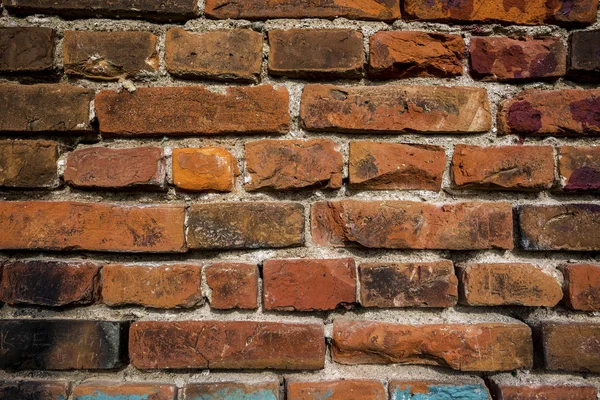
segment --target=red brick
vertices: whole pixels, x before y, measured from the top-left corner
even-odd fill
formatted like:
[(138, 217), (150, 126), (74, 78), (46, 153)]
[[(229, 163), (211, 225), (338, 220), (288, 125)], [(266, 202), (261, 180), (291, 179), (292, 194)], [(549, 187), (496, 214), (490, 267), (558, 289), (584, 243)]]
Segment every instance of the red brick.
[(577, 322), (567, 321), (569, 322), (551, 322), (543, 323), (541, 327), (541, 340), (543, 347), (545, 369), (553, 371), (558, 370), (562, 371), (583, 372), (589, 372), (596, 373), (600, 372), (600, 324)]
[[(233, 134), (282, 134), (288, 132), (290, 120), (288, 107), (289, 95), (285, 87), (275, 88), (269, 85), (252, 87), (228, 87), (224, 94), (216, 93), (202, 86), (190, 87), (163, 87), (141, 88), (132, 93), (125, 91), (119, 93), (109, 90), (100, 92), (96, 97), (95, 104), (101, 132), (106, 135), (127, 136), (200, 135)], [(0, 113), (0, 127), (2, 119)]]
[(378, 380), (369, 380), (348, 379), (344, 380), (310, 382), (296, 381), (286, 381), (287, 400), (318, 400), (322, 399), (333, 400), (344, 400), (348, 399), (357, 400), (387, 400), (387, 395), (386, 390), (382, 382)]
[(173, 182), (175, 186), (183, 190), (194, 191), (212, 191), (229, 192), (234, 189), (237, 177), (240, 173), (237, 163), (237, 159), (227, 150), (223, 148), (213, 147), (206, 148), (192, 148), (174, 149), (172, 154), (173, 176)]
[(600, 147), (595, 146), (586, 147), (563, 146), (559, 148), (559, 159), (558, 163), (561, 182), (562, 187), (564, 191), (596, 191), (600, 190)]
[(180, 28), (174, 28), (167, 31), (166, 42), (166, 67), (171, 74), (185, 78), (197, 78), (221, 80), (236, 80), (250, 82), (255, 82), (259, 79), (262, 67), (262, 50), (263, 42), (262, 35), (249, 29), (235, 29), (221, 30), (198, 33), (188, 32)]
[(332, 347), (332, 357), (334, 361), (343, 364), (410, 364), (440, 366), (462, 371), (507, 371), (519, 368), (531, 368), (533, 353), (530, 328), (526, 325), (521, 323), (456, 324), (420, 325), (403, 325), (379, 322), (334, 320)]
[(600, 57), (597, 56), (600, 40), (600, 28), (592, 31), (577, 31), (570, 33), (569, 39), (568, 76), (572, 79), (586, 81), (596, 82), (600, 81)]
[(0, 382), (0, 398), (8, 400), (13, 399), (17, 399), (64, 400), (68, 398), (69, 382), (59, 381), (33, 380), (4, 380)]
[(178, 265), (171, 265), (151, 266), (110, 264), (104, 266), (102, 270), (102, 302), (110, 306), (130, 305), (139, 305), (156, 308), (189, 308), (199, 304), (203, 301), (201, 286), (202, 281), (201, 266), (176, 264)]
[(600, 265), (588, 264), (570, 264), (562, 266), (562, 270), (564, 277), (564, 283), (565, 301), (571, 309), (583, 311), (600, 311)]
[(155, 322), (135, 322), (130, 329), (129, 344), (131, 362), (137, 369), (181, 369), (185, 368), (236, 369), (265, 369), (308, 370), (324, 368), (325, 342), (323, 326), (319, 324), (302, 324), (244, 321), (195, 321)]
[(59, 183), (57, 170), (58, 152), (58, 142), (42, 140), (7, 140), (5, 141), (0, 141), (0, 186), (8, 187), (31, 188), (55, 188)]
[(504, 102), (498, 116), (499, 131), (506, 134), (548, 136), (600, 135), (600, 120), (598, 116), (600, 112), (600, 90), (580, 90), (571, 89), (567, 90), (544, 91), (540, 90), (527, 90), (520, 93), (511, 99)]
[(451, 307), (456, 305), (458, 297), (458, 283), (452, 261), (444, 261), (434, 262), (406, 263), (364, 263), (360, 265), (360, 302), (363, 307), (394, 308), (399, 307)]
[(340, 145), (332, 141), (323, 139), (315, 139), (313, 140), (264, 140), (247, 143), (245, 147), (247, 176), (245, 186), (247, 190), (281, 190), (323, 188), (339, 189), (342, 185), (343, 171), (343, 157), (340, 151)]
[(301, 99), (300, 116), (302, 125), (306, 130), (348, 133), (447, 133), (451, 134), (485, 132), (491, 129), (491, 116), (486, 89), (464, 87), (416, 86), (366, 86), (352, 87), (314, 84), (305, 86)]
[(358, 189), (379, 189), (386, 190), (391, 189), (408, 190), (413, 189), (439, 191), (441, 188), (443, 176), (446, 165), (446, 159), (445, 150), (441, 147), (436, 146), (386, 143), (378, 143), (370, 141), (351, 141), (350, 145), (349, 166), (349, 175), (350, 187)]
[(70, 185), (83, 188), (120, 189), (134, 189), (138, 188), (161, 189), (165, 187), (166, 170), (163, 149), (155, 147), (143, 147), (123, 149), (113, 149), (102, 147), (92, 147), (74, 151), (68, 155), (64, 177), (65, 182)]
[(289, 259), (285, 260), (275, 259), (265, 260), (263, 264), (263, 289), (264, 309), (269, 310), (292, 311), (316, 311), (333, 310), (341, 306), (352, 306), (356, 301), (356, 267), (353, 259), (346, 258), (344, 259)]
[(75, 387), (73, 391), (73, 400), (87, 400), (92, 398), (96, 398), (100, 399), (105, 398), (109, 399), (116, 398), (121, 398), (125, 399), (132, 398), (142, 398), (150, 400), (176, 400), (177, 394), (177, 388), (175, 385), (154, 383), (141, 383), (131, 382), (123, 383), (99, 381), (87, 381)]
[(240, 399), (275, 400), (279, 400), (280, 396), (279, 381), (272, 381), (274, 382), (256, 383), (224, 382), (212, 383), (203, 383), (187, 384), (184, 389), (184, 398), (187, 400), (217, 400)]
[(452, 162), (452, 170), (453, 184), (460, 188), (476, 188), (510, 190), (542, 190), (550, 188), (554, 182), (554, 154), (552, 146), (503, 146), (483, 147), (459, 144), (455, 147)]
[(437, 33), (401, 31), (379, 31), (370, 37), (369, 74), (375, 77), (388, 79), (393, 78), (398, 79), (414, 77), (436, 77), (447, 78), (462, 75), (463, 71), (462, 61), (465, 53), (465, 42), (459, 35), (453, 35)]
[(210, 265), (204, 268), (206, 278), (206, 282), (211, 291), (210, 302), (211, 308), (218, 309), (254, 309), (258, 308), (258, 269), (256, 264), (231, 263), (223, 262)]
[(560, 37), (551, 37), (539, 39), (528, 36), (517, 39), (502, 37), (475, 37), (471, 39), (470, 56), (471, 75), (475, 78), (486, 81), (506, 81), (556, 78), (566, 75), (566, 49)]
[(7, 133), (14, 133), (23, 134), (35, 132), (82, 133), (90, 130), (90, 103), (93, 97), (93, 91), (73, 86), (62, 84), (42, 84), (32, 85), (0, 84), (0, 103), (8, 106), (0, 108), (0, 131)]
[(268, 68), (271, 75), (291, 77), (295, 78), (304, 77), (327, 78), (357, 78), (362, 75), (364, 61), (363, 36), (360, 31), (345, 29), (302, 29), (280, 30), (276, 29), (268, 32), (270, 48)]
[(54, 48), (55, 32), (52, 28), (32, 27), (4, 27), (0, 29), (0, 48), (2, 51), (0, 54), (0, 72), (15, 72), (20, 73), (49, 71), (54, 68)]
[(489, 393), (486, 387), (482, 381), (462, 382), (458, 379), (454, 378), (452, 382), (444, 381), (436, 381), (432, 380), (428, 381), (423, 380), (415, 381), (398, 380), (390, 381), (388, 386), (391, 399), (395, 400), (426, 399), (436, 400), (445, 398), (451, 400), (471, 399), (476, 400), (486, 400), (490, 399)]
[(496, 397), (503, 400), (571, 400), (597, 400), (598, 390), (592, 386), (581, 386), (566, 384), (555, 384), (551, 383), (545, 384), (506, 384), (492, 382), (492, 390)]
[(341, 201), (319, 202), (313, 204), (311, 212), (312, 240), (318, 246), (328, 246), (339, 247), (351, 245), (358, 245), (369, 248), (412, 249), (437, 249), (470, 250), (496, 248), (513, 249), (512, 224), (512, 209), (509, 203), (470, 203), (434, 204), (404, 201), (371, 201), (343, 200)]
[(84, 203), (68, 201), (58, 202), (24, 201), (26, 202), (0, 202), (0, 223), (4, 228), (0, 233), (0, 249), (88, 250), (97, 251), (154, 252), (185, 252), (184, 223), (184, 207), (172, 205), (150, 206), (124, 206), (113, 204)]

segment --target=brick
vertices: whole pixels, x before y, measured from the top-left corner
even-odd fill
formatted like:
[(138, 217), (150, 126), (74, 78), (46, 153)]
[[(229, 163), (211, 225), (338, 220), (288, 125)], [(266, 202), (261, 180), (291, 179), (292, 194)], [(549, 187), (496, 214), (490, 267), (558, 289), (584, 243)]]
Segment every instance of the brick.
[(0, 72), (32, 73), (37, 72), (46, 72), (54, 69), (54, 48), (55, 32), (52, 28), (32, 27), (4, 27), (0, 29)]
[(223, 262), (210, 265), (204, 268), (206, 278), (206, 282), (211, 291), (210, 304), (211, 308), (216, 309), (258, 309), (258, 277), (259, 275), (257, 265), (253, 264), (233, 263), (229, 263)]
[(600, 190), (600, 147), (592, 146), (586, 147), (563, 146), (559, 148), (559, 157), (558, 161), (560, 181), (563, 190), (569, 192), (596, 191)]
[(600, 250), (600, 206), (593, 204), (570, 204), (557, 205), (543, 205), (539, 206), (531, 205), (517, 207), (518, 228), (520, 235), (520, 246), (526, 250), (556, 250), (579, 251), (589, 251)]
[(59, 381), (33, 380), (4, 380), (0, 382), (0, 399), (7, 400), (13, 399), (34, 400), (64, 400), (68, 398), (68, 393), (69, 385), (67, 382)]
[(465, 399), (474, 400), (487, 400), (491, 398), (486, 387), (483, 383), (466, 383), (454, 381), (455, 382), (427, 381), (403, 381), (394, 380), (389, 383), (390, 398), (394, 400), (436, 400), (440, 399), (455, 400), (461, 400)]
[(173, 176), (173, 182), (175, 186), (182, 190), (195, 191), (214, 191), (229, 192), (235, 189), (236, 177), (240, 175), (237, 160), (229, 151), (223, 148), (213, 147), (205, 148), (190, 148), (174, 149), (172, 154)]
[(68, 201), (58, 202), (25, 201), (0, 203), (0, 223), (4, 228), (0, 233), (0, 249), (81, 250), (105, 251), (146, 252), (185, 252), (184, 223), (184, 207), (172, 205), (150, 206), (124, 206), (112, 204), (85, 203)]
[(571, 321), (562, 323), (558, 322), (551, 322), (543, 323), (541, 327), (541, 340), (543, 347), (544, 361), (545, 369), (553, 371), (591, 372), (596, 373), (600, 372), (600, 324), (571, 322)]
[(374, 77), (386, 79), (399, 79), (415, 77), (434, 77), (447, 78), (462, 75), (463, 71), (462, 61), (465, 53), (465, 42), (459, 35), (453, 35), (437, 33), (402, 31), (379, 31), (370, 37), (369, 74)]
[(587, 81), (600, 81), (600, 57), (597, 56), (600, 49), (600, 30), (592, 31), (580, 31), (572, 32), (569, 37), (568, 75), (572, 79)]
[(45, 319), (28, 320), (24, 319), (18, 320), (0, 320), (0, 330), (4, 346), (2, 350), (3, 356), (0, 360), (0, 368), (4, 369), (29, 370), (109, 369), (114, 369), (122, 365), (123, 358), (126, 347), (126, 324), (120, 322), (75, 320)]
[(386, 143), (380, 143), (369, 141), (350, 141), (349, 176), (350, 187), (355, 189), (408, 190), (426, 190), (439, 191), (441, 188), (443, 176), (446, 165), (446, 158), (445, 151), (442, 147), (426, 145), (421, 145)]
[(462, 371), (507, 371), (519, 368), (531, 368), (533, 354), (531, 331), (527, 325), (520, 323), (456, 324), (414, 325), (405, 325), (377, 322), (341, 320), (336, 319), (333, 326), (332, 357), (335, 362), (348, 365), (363, 364), (407, 364), (440, 366)]
[(304, 208), (301, 204), (293, 203), (238, 202), (236, 203), (202, 204), (193, 204), (189, 209), (188, 217), (187, 240), (188, 246), (193, 249), (239, 249), (278, 248), (295, 246), (304, 244)]
[(42, 140), (7, 140), (5, 141), (0, 141), (0, 186), (6, 187), (25, 188), (55, 188), (59, 184), (57, 168), (58, 154), (58, 142)]
[(25, 261), (7, 262), (1, 265), (0, 294), (0, 301), (10, 304), (28, 304), (44, 306), (59, 306), (85, 304), (91, 304), (96, 300), (100, 281), (100, 268), (96, 264), (79, 262), (67, 262), (41, 261)]
[(571, 89), (554, 91), (540, 90), (525, 90), (502, 104), (498, 117), (499, 132), (507, 134), (542, 136), (566, 136), (589, 135), (600, 135), (600, 120), (597, 115), (600, 111), (600, 90), (580, 90)]
[(102, 302), (110, 306), (131, 305), (139, 305), (156, 308), (185, 308), (194, 307), (203, 301), (201, 286), (202, 280), (201, 266), (189, 265), (167, 265), (153, 266), (109, 264), (104, 266), (102, 270)]
[(313, 84), (305, 86), (302, 94), (300, 112), (301, 124), (306, 130), (348, 133), (447, 133), (451, 134), (485, 132), (491, 129), (491, 116), (486, 89), (462, 87), (404, 86), (367, 86), (351, 87)]
[(554, 149), (550, 146), (501, 146), (483, 147), (459, 144), (455, 147), (452, 162), (452, 173), (453, 185), (459, 188), (475, 188), (509, 190), (543, 190), (552, 187), (554, 180)]
[(353, 259), (347, 258), (343, 259), (273, 259), (265, 260), (263, 264), (263, 301), (265, 310), (294, 311), (318, 311), (333, 310), (339, 307), (351, 307), (356, 301), (356, 267)]
[(470, 68), (471, 74), (474, 78), (485, 81), (510, 81), (558, 78), (566, 74), (566, 49), (560, 37), (551, 37), (539, 39), (529, 36), (516, 39), (504, 37), (475, 37), (471, 39), (470, 54)]
[(556, 24), (561, 26), (582, 25), (595, 23), (598, 6), (598, 0), (531, 0), (526, 2), (506, 0), (499, 2), (489, 2), (485, 0), (466, 0), (458, 2), (450, 2), (446, 0), (405, 0), (403, 17), (408, 20), (433, 21), (452, 23), (469, 23), (473, 22), (530, 25)]
[(40, 84), (34, 85), (0, 84), (0, 103), (10, 106), (0, 108), (0, 131), (7, 133), (15, 133), (22, 134), (36, 132), (83, 133), (91, 130), (90, 123), (90, 103), (93, 97), (93, 91), (73, 86), (62, 84)]
[(569, 308), (582, 311), (600, 311), (600, 265), (588, 264), (571, 264), (562, 266), (562, 270), (564, 277), (564, 283), (565, 301)]
[(461, 302), (473, 306), (496, 306), (515, 305), (541, 307), (555, 307), (563, 297), (561, 286), (556, 277), (533, 264), (521, 263), (471, 263), (460, 269), (460, 282)]
[(348, 29), (300, 29), (280, 30), (276, 29), (268, 32), (268, 38), (270, 46), (268, 65), (269, 74), (277, 76), (285, 76), (293, 78), (358, 78), (362, 75), (364, 62), (363, 37), (362, 32)]
[(70, 17), (106, 17), (129, 18), (141, 18), (166, 21), (171, 20), (179, 21), (194, 18), (197, 13), (197, 0), (112, 0), (108, 2), (98, 2), (94, 0), (71, 0), (67, 2), (57, 2), (53, 0), (3, 0), (3, 6), (11, 12), (18, 15), (41, 14), (58, 15)]
[(280, 400), (279, 389), (279, 382), (251, 383), (225, 382), (207, 383), (187, 384), (184, 389), (184, 400), (255, 400)]
[(228, 87), (223, 94), (214, 92), (202, 86), (190, 87), (163, 87), (139, 88), (133, 93), (108, 90), (100, 92), (96, 97), (95, 104), (101, 132), (105, 135), (137, 137), (142, 136), (241, 134), (282, 134), (288, 132), (290, 120), (288, 107), (289, 95), (285, 87), (275, 88), (269, 84), (255, 87)]
[(178, 77), (197, 79), (212, 79), (216, 80), (254, 82), (259, 80), (262, 67), (262, 50), (263, 42), (262, 35), (249, 29), (233, 29), (212, 31), (200, 33), (188, 32), (180, 28), (174, 28), (167, 31), (166, 42), (166, 64), (168, 72)]
[(66, 183), (73, 186), (83, 188), (112, 189), (151, 189), (160, 190), (165, 188), (166, 170), (166, 163), (162, 148), (155, 147), (144, 147), (121, 149), (113, 149), (102, 147), (92, 147), (73, 151), (68, 155), (64, 177)]
[(452, 261), (442, 261), (434, 262), (404, 263), (364, 263), (360, 265), (360, 302), (363, 307), (393, 308), (404, 307), (451, 307), (456, 305), (458, 297), (458, 282), (454, 270)]
[(309, 4), (292, 0), (258, 0), (251, 3), (243, 2), (234, 2), (227, 0), (206, 0), (205, 14), (211, 18), (226, 19), (230, 18), (255, 20), (257, 19), (292, 18), (325, 18), (332, 19), (340, 17), (350, 19), (391, 21), (400, 18), (400, 9), (398, 1), (386, 0), (379, 1), (369, 0), (362, 2), (350, 2), (338, 0), (317, 0)]
[(131, 362), (137, 369), (183, 369), (187, 368), (234, 369), (261, 369), (310, 370), (323, 368), (325, 355), (325, 338), (322, 324), (305, 324), (239, 321), (198, 321), (152, 322), (135, 322), (130, 329), (129, 344)]
[(571, 399), (584, 400), (597, 400), (598, 390), (592, 386), (578, 386), (567, 384), (562, 385), (558, 384), (532, 384), (512, 385), (492, 382), (492, 391), (499, 399), (506, 400), (537, 400), (541, 399), (548, 400), (567, 400)]
[(325, 381), (313, 382), (291, 381), (286, 381), (286, 391), (288, 400), (319, 400), (323, 399), (332, 400), (344, 400), (348, 399), (359, 400), (387, 400), (387, 392), (382, 382), (378, 380), (354, 379), (349, 379), (345, 380)]
[(323, 188), (338, 189), (342, 187), (343, 171), (343, 157), (340, 151), (340, 145), (332, 141), (323, 139), (316, 139), (312, 140), (264, 140), (247, 143), (245, 147), (246, 161), (246, 174), (245, 186), (246, 190), (286, 190)]
[(130, 382), (124, 383), (97, 381), (88, 381), (75, 387), (73, 391), (73, 400), (108, 399), (122, 399), (126, 400), (131, 399), (166, 400), (176, 400), (177, 392), (177, 387), (169, 384), (162, 384)]
[(496, 248), (513, 249), (512, 226), (512, 211), (509, 203), (469, 203), (435, 204), (404, 201), (371, 201), (343, 200), (313, 203), (311, 214), (312, 240), (318, 246), (329, 246), (338, 247), (358, 245), (368, 248), (411, 249), (437, 249), (470, 250)]

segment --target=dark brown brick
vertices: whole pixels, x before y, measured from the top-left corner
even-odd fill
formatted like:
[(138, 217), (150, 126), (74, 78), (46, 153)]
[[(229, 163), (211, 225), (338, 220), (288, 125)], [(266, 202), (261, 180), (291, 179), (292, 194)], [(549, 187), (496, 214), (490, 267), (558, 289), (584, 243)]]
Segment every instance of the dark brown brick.
[(32, 27), (5, 27), (0, 29), (0, 72), (16, 72), (18, 73), (48, 71), (54, 69), (54, 48), (55, 32), (52, 28)]
[(571, 33), (569, 37), (569, 60), (568, 73), (570, 77), (578, 80), (589, 81), (600, 81), (600, 30), (594, 30), (592, 31), (579, 31)]
[(543, 346), (545, 369), (553, 371), (591, 372), (596, 373), (600, 372), (600, 324), (567, 321), (569, 322), (551, 322), (543, 323), (541, 327), (541, 342)]
[(165, 384), (141, 383), (131, 382), (123, 383), (96, 381), (87, 381), (75, 387), (73, 391), (73, 400), (108, 399), (125, 399), (170, 400), (176, 400), (177, 394), (177, 388), (175, 385)]
[(312, 382), (294, 381), (286, 380), (286, 391), (288, 400), (320, 400), (324, 399), (331, 400), (344, 400), (348, 399), (357, 400), (387, 400), (387, 395), (386, 390), (382, 382), (378, 380), (354, 379), (342, 379), (333, 381), (318, 381)]
[(568, 307), (574, 310), (587, 311), (600, 311), (600, 265), (596, 264), (568, 264), (561, 267), (564, 277), (564, 283), (565, 301)]
[(19, 399), (24, 400), (64, 400), (68, 398), (69, 386), (69, 382), (59, 381), (35, 380), (4, 380), (0, 382), (0, 399), (5, 400)]
[(58, 152), (58, 143), (52, 141), (40, 140), (7, 140), (5, 141), (0, 141), (0, 186), (20, 188), (55, 188), (59, 183), (57, 170)]
[(232, 399), (249, 400), (253, 399), (260, 400), (280, 400), (279, 381), (271, 381), (273, 382), (257, 383), (223, 382), (213, 383), (203, 383), (187, 384), (184, 389), (184, 398), (187, 400), (225, 400)]
[(258, 308), (258, 267), (254, 264), (248, 264), (224, 262), (210, 265), (204, 268), (206, 279), (206, 283), (211, 290), (210, 304), (211, 308), (218, 309), (254, 309)]
[(563, 190), (569, 192), (581, 192), (585, 191), (594, 192), (600, 190), (600, 147), (596, 146), (585, 147), (563, 146), (559, 148), (559, 158), (558, 162), (561, 185)]

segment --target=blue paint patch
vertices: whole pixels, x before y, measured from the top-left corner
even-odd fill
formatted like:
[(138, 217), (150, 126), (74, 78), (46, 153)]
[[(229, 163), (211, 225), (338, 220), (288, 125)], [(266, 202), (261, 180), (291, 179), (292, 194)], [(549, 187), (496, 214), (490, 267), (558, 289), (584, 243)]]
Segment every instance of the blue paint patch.
[(332, 390), (330, 389), (326, 392), (322, 394), (317, 394), (314, 398), (314, 400), (326, 400), (330, 398), (333, 394)]
[(255, 391), (248, 393), (244, 390), (236, 388), (228, 388), (219, 390), (212, 394), (197, 395), (193, 398), (190, 398), (190, 400), (278, 400), (272, 390), (266, 389)]
[(140, 395), (110, 395), (102, 392), (96, 389), (92, 394), (88, 395), (76, 396), (73, 400), (149, 400), (148, 394)]
[(404, 390), (396, 389), (392, 396), (392, 400), (488, 400), (489, 398), (486, 390), (483, 385), (471, 384), (465, 385), (433, 385), (429, 387), (429, 393), (423, 394), (424, 393), (410, 394), (410, 387)]

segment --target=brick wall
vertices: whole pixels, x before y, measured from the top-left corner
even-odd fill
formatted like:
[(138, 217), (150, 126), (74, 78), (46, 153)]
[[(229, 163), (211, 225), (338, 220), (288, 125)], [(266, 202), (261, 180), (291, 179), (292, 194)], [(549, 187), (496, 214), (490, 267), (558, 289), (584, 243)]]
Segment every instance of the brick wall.
[(123, 399), (128, 400), (326, 400), (597, 399), (600, 383), (600, 26), (597, 0), (311, 0), (4, 0), (0, 26), (0, 399), (55, 400)]

